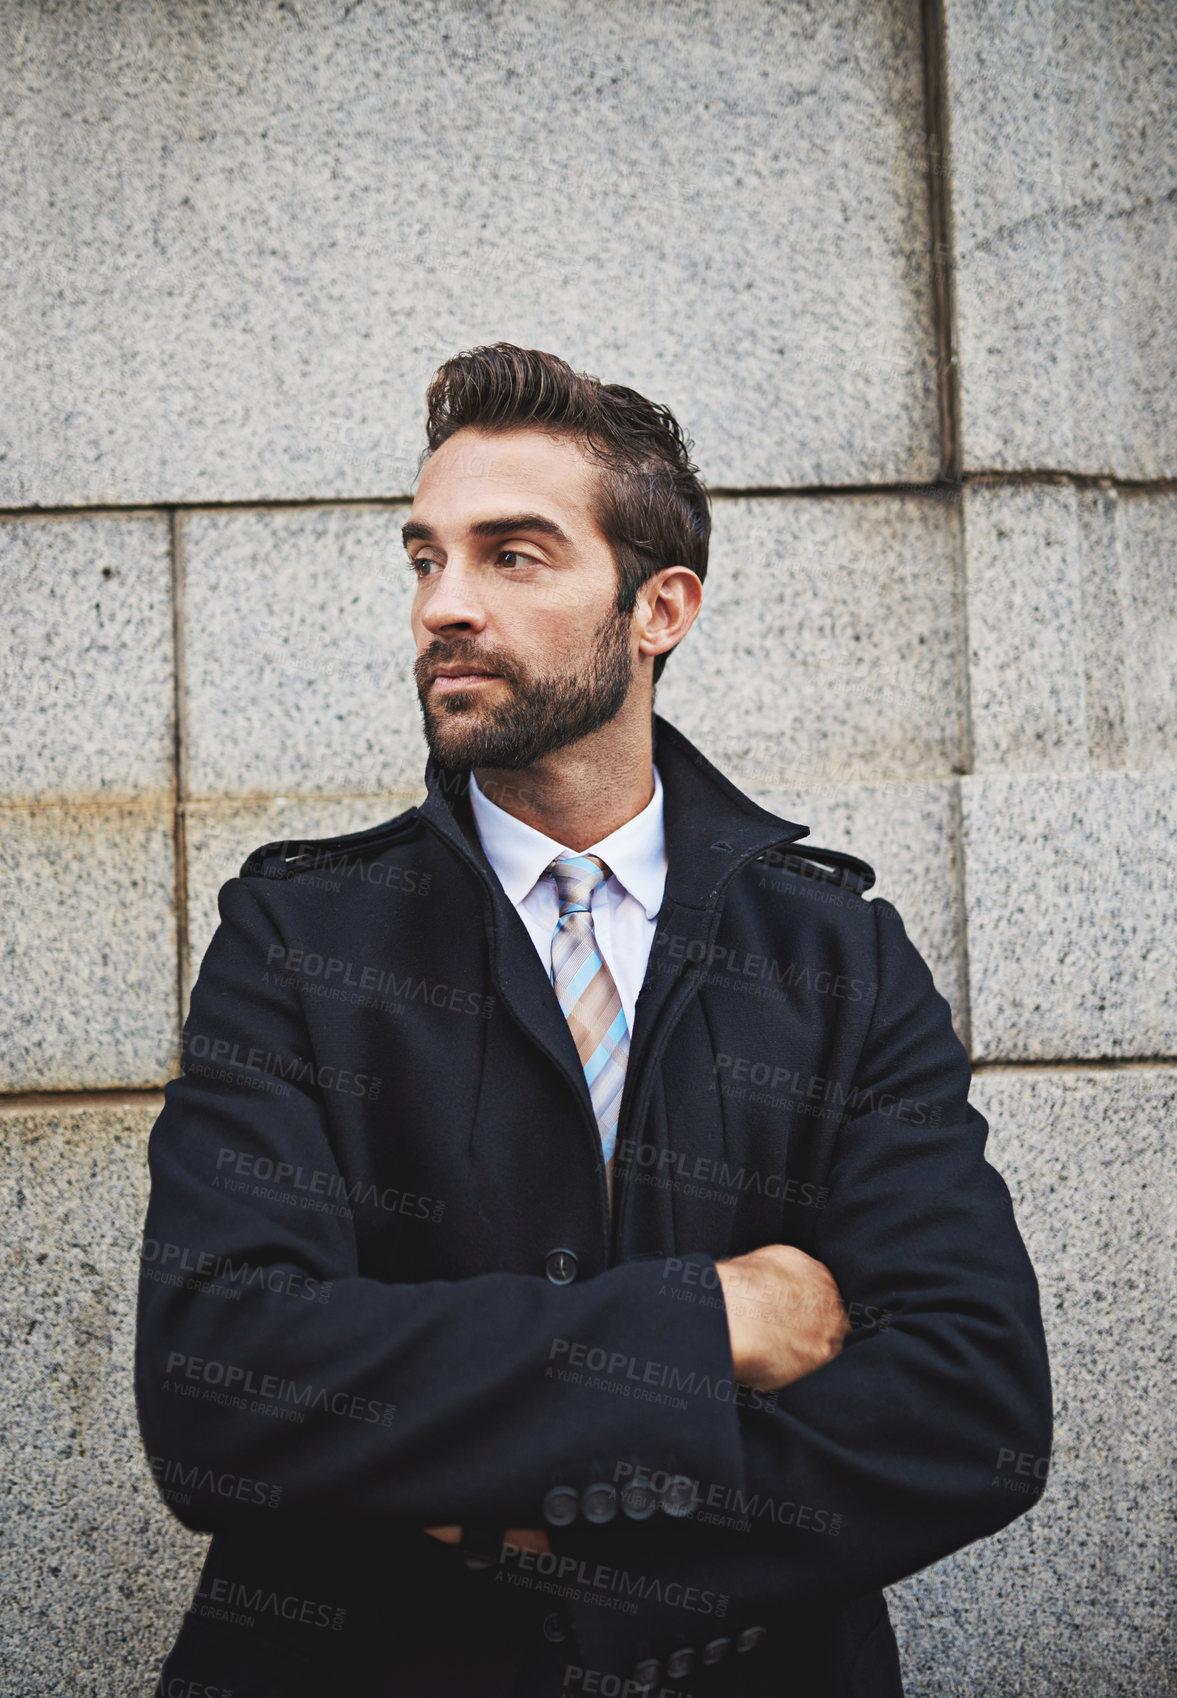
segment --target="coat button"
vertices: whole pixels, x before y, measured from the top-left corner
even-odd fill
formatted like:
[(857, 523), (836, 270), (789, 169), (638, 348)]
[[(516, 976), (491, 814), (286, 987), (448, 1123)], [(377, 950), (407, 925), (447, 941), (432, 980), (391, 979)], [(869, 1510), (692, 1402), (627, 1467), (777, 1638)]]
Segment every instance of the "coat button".
[(545, 1274), (549, 1281), (557, 1285), (565, 1285), (574, 1281), (578, 1270), (578, 1258), (570, 1248), (558, 1247), (549, 1252), (545, 1261)]
[(671, 1478), (661, 1491), (660, 1505), (663, 1513), (676, 1518), (682, 1518), (690, 1515), (694, 1507), (694, 1483), (688, 1476), (678, 1475)]
[(595, 1482), (586, 1487), (581, 1498), (581, 1511), (585, 1519), (592, 1524), (602, 1525), (611, 1521), (616, 1516), (618, 1495), (615, 1487), (607, 1482)]
[(745, 1629), (737, 1636), (735, 1649), (739, 1653), (748, 1652), (758, 1647), (766, 1635), (767, 1629), (759, 1624)]
[(552, 1526), (566, 1526), (578, 1519), (579, 1509), (579, 1495), (573, 1488), (565, 1486), (557, 1486), (551, 1488), (546, 1492), (542, 1501), (542, 1512), (546, 1521)]
[(631, 1678), (641, 1689), (659, 1684), (662, 1676), (662, 1665), (657, 1658), (648, 1658), (640, 1661), (634, 1667)]
[(725, 1658), (732, 1646), (731, 1638), (719, 1637), (709, 1642), (704, 1646), (701, 1654), (702, 1662), (706, 1665), (716, 1664)]
[(685, 1647), (675, 1651), (667, 1658), (666, 1671), (667, 1678), (674, 1680), (685, 1678), (692, 1672), (696, 1662), (696, 1651), (690, 1647)]
[(631, 1481), (625, 1485), (620, 1495), (622, 1511), (630, 1520), (641, 1521), (648, 1519), (655, 1513), (657, 1505), (657, 1496), (651, 1485), (637, 1481)]

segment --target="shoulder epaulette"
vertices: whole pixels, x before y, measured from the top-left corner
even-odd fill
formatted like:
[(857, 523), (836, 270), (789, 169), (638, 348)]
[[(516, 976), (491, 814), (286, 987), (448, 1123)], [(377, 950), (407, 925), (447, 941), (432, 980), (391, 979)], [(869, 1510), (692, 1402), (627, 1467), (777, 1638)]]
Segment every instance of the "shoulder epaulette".
[(380, 852), (387, 846), (408, 837), (417, 825), (418, 810), (414, 807), (390, 820), (364, 830), (320, 839), (295, 838), (268, 843), (252, 851), (241, 867), (240, 876), (287, 880), (301, 873), (331, 870), (340, 866), (340, 858), (356, 860), (365, 859)]
[(864, 861), (847, 853), (805, 844), (792, 844), (786, 849), (769, 849), (756, 858), (761, 862), (802, 877), (833, 883), (861, 895), (875, 884), (876, 876), (872, 867)]

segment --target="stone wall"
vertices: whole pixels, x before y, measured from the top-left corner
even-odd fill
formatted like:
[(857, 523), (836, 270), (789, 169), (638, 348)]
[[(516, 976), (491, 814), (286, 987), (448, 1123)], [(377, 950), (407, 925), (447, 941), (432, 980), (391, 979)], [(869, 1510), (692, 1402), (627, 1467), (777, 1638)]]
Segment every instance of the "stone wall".
[(428, 373), (456, 349), (499, 337), (546, 348), (669, 403), (691, 431), (715, 501), (715, 542), (704, 617), (659, 687), (659, 706), (756, 797), (873, 862), (951, 1002), (1041, 1279), (1056, 1376), (1059, 1445), (1047, 1497), (1008, 1530), (894, 1589), (895, 1614), (912, 1698), (1173, 1694), (1173, 1501), (1174, 1124), (1177, 1093), (1177, 315), (1177, 11), (1158, 0), (502, 0), (486, 7), (441, 1), (13, 0), (0, 12), (1, 334), (7, 342), (0, 435), (0, 610), (8, 651), (0, 783), (2, 1293), (15, 1464), (6, 1474), (5, 1698), (146, 1692), (175, 1629), (203, 1547), (161, 1507), (134, 1432), (129, 1355), (146, 1136), (177, 1058), (181, 1008), (215, 921), (215, 891), (259, 841), (375, 824), (423, 793), (398, 530), (411, 491)]

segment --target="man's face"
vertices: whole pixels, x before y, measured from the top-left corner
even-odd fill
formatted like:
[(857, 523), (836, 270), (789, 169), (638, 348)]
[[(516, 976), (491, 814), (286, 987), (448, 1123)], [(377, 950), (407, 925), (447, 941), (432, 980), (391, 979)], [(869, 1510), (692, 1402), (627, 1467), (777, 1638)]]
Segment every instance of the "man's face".
[(417, 650), (416, 677), (430, 751), (443, 766), (520, 769), (598, 729), (618, 714), (632, 685), (635, 649), (630, 618), (616, 613), (617, 575), (613, 554), (593, 519), (596, 468), (576, 443), (531, 430), (495, 434), (466, 429), (455, 434), (426, 462), (404, 535), (418, 583), (411, 616)]

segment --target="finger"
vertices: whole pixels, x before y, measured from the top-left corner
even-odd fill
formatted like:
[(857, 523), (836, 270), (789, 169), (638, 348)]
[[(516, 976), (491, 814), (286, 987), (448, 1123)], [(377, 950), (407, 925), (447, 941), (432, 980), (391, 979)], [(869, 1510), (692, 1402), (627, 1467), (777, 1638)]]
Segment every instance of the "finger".
[(504, 1535), (504, 1542), (513, 1545), (517, 1548), (537, 1551), (543, 1554), (549, 1552), (551, 1548), (546, 1531), (542, 1529), (507, 1529)]

